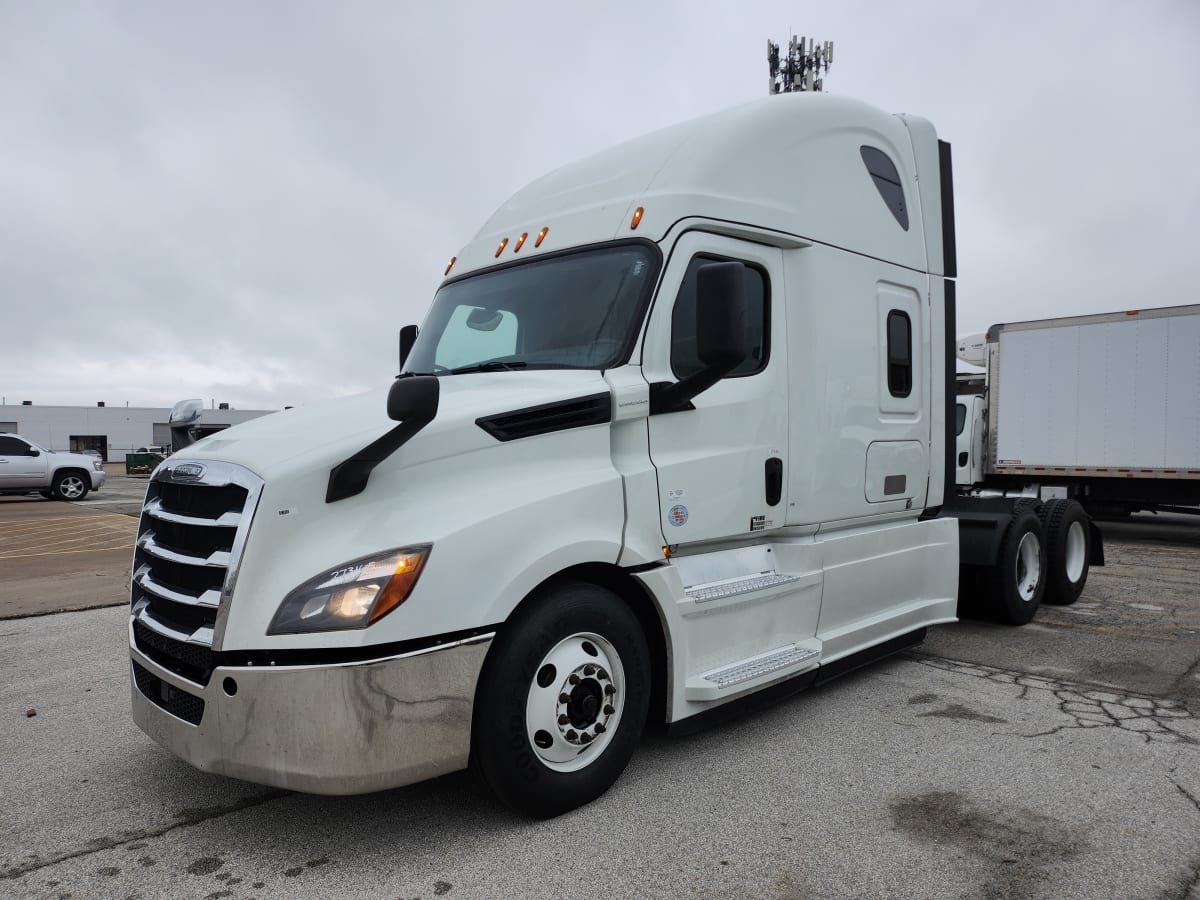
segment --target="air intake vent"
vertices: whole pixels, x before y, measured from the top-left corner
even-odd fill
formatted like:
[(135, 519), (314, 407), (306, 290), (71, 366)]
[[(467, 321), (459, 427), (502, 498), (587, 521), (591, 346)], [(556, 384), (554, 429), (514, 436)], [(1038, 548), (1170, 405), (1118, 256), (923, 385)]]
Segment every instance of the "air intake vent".
[(476, 424), (500, 441), (507, 441), (592, 425), (608, 423), (611, 418), (611, 396), (605, 392), (582, 398), (545, 404), (477, 419)]

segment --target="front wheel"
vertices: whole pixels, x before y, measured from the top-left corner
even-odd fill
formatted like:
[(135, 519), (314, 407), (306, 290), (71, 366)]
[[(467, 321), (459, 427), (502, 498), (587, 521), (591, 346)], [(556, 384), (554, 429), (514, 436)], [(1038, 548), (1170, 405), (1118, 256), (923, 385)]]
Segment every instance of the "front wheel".
[(636, 617), (619, 597), (602, 587), (572, 581), (545, 588), (499, 632), (481, 673), (475, 701), (471, 762), (494, 793), (506, 804), (524, 814), (540, 818), (553, 817), (596, 799), (616, 781), (631, 757), (641, 733), (648, 710), (650, 668), (646, 640)]
[(75, 501), (82, 500), (88, 493), (90, 486), (85, 476), (75, 472), (65, 472), (56, 476), (53, 483), (52, 491), (54, 498), (65, 501)]

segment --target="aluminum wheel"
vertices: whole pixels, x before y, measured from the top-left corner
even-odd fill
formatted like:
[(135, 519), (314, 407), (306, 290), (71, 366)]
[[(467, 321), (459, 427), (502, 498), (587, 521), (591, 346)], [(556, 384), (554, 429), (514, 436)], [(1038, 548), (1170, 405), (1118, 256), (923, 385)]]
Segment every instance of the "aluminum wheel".
[(80, 476), (69, 474), (61, 478), (58, 484), (58, 492), (61, 497), (66, 500), (75, 500), (80, 498), (87, 492), (87, 487)]
[(1084, 573), (1087, 560), (1087, 541), (1084, 529), (1083, 523), (1077, 520), (1071, 522), (1066, 536), (1065, 557), (1065, 573), (1068, 579), (1072, 584), (1078, 582)]
[(548, 652), (538, 667), (529, 690), (526, 708), (526, 726), (529, 743), (542, 763), (559, 772), (578, 771), (599, 757), (616, 732), (625, 702), (625, 674), (620, 658), (612, 644), (596, 633), (580, 632), (563, 639)]
[(1028, 603), (1034, 600), (1042, 575), (1042, 556), (1040, 540), (1035, 532), (1026, 532), (1021, 538), (1017, 548), (1016, 561), (1016, 590), (1022, 601)]

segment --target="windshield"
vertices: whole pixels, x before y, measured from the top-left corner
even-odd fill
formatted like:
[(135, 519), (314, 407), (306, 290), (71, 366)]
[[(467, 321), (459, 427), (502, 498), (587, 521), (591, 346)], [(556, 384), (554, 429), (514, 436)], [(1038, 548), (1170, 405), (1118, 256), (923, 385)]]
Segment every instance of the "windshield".
[(406, 363), (405, 372), (436, 374), (526, 368), (571, 368), (606, 369), (627, 361), (655, 281), (659, 257), (655, 247), (641, 242), (575, 252), (470, 277), (441, 287)]

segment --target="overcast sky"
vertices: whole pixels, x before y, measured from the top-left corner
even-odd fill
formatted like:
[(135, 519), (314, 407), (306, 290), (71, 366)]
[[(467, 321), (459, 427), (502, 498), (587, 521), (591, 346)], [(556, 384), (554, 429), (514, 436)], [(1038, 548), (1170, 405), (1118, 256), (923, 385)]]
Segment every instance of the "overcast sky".
[(0, 0), (0, 395), (10, 403), (164, 406), (192, 395), (245, 408), (276, 408), (386, 385), (395, 373), (397, 328), (421, 319), (448, 260), (513, 190), (553, 167), (651, 129), (766, 95), (765, 40), (787, 41), (790, 31), (836, 42), (827, 91), (929, 118), (954, 147), (959, 258), (959, 334), (982, 330), (993, 322), (1200, 302), (1200, 2), (1171, 2), (781, 2), (437, 3), (161, 2), (61, 3)]

